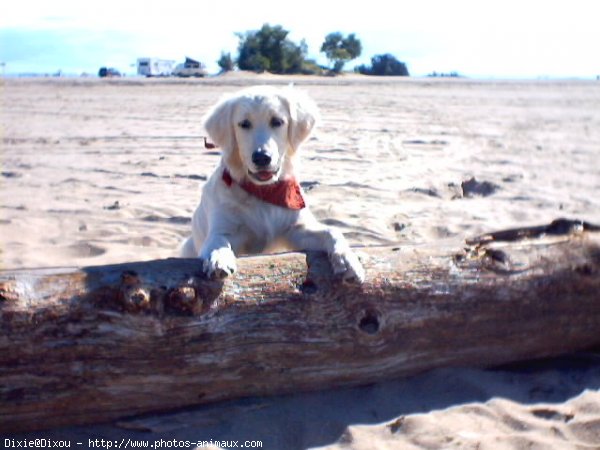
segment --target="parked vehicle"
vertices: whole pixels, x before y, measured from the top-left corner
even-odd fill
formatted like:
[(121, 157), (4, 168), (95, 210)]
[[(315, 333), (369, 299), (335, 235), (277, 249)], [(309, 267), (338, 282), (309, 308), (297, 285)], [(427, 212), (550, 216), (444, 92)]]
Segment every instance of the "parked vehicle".
[(101, 67), (98, 72), (98, 76), (102, 78), (109, 77), (121, 77), (121, 74), (117, 69), (113, 68)]
[(138, 75), (149, 77), (157, 77), (170, 76), (172, 72), (175, 61), (163, 59), (155, 58), (138, 58), (137, 63), (137, 71)]
[(174, 76), (185, 77), (202, 77), (206, 76), (207, 72), (203, 64), (198, 61), (192, 59), (187, 56), (185, 62), (176, 66), (172, 73)]

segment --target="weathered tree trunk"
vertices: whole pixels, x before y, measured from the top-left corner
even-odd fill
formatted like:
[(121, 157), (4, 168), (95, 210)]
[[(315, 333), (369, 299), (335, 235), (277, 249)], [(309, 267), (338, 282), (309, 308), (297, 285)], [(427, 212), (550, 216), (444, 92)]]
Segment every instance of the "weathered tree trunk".
[(600, 344), (600, 234), (589, 224), (559, 220), (549, 226), (491, 234), (464, 244), (363, 249), (368, 281), (361, 287), (344, 285), (331, 279), (324, 255), (308, 255), (309, 273), (305, 280), (305, 259), (298, 254), (240, 259), (238, 274), (223, 284), (202, 278), (198, 261), (173, 259), (78, 269), (4, 271), (0, 276), (0, 432), (36, 429), (60, 425), (90, 423), (136, 414), (245, 396), (293, 392), (368, 383), (442, 366), (488, 366), (529, 358), (544, 357)]

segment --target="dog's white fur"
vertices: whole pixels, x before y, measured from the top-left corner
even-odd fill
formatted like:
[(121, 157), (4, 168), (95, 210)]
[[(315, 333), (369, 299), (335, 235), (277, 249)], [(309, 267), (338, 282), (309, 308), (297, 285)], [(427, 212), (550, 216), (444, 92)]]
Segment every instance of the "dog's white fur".
[[(292, 210), (267, 203), (249, 194), (240, 187), (239, 183), (245, 180), (258, 184), (266, 184), (295, 175), (294, 159), (301, 143), (307, 139), (317, 121), (318, 113), (316, 106), (305, 94), (293, 88), (279, 88), (260, 86), (246, 89), (222, 99), (205, 117), (205, 129), (215, 144), (223, 150), (220, 164), (204, 186), (200, 204), (192, 217), (192, 236), (182, 245), (181, 257), (200, 257), (207, 276), (222, 278), (236, 272), (236, 255), (254, 254), (284, 250), (310, 250), (327, 252), (335, 274), (348, 281), (362, 282), (365, 276), (363, 268), (341, 233), (320, 223), (306, 207), (300, 210)], [(269, 167), (257, 167), (251, 156), (257, 149), (271, 157)], [(230, 187), (223, 181), (222, 176), (226, 168), (235, 182)], [(273, 174), (269, 181), (252, 174), (265, 173), (265, 169)]]

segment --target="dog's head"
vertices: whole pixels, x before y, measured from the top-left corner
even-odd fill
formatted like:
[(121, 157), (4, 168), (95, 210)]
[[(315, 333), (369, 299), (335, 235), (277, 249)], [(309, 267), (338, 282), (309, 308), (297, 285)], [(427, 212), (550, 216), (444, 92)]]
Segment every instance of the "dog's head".
[(262, 185), (273, 183), (293, 173), (293, 157), (302, 142), (307, 139), (316, 122), (318, 113), (316, 106), (305, 94), (292, 88), (279, 88), (260, 86), (246, 89), (222, 99), (206, 116), (204, 126), (211, 139), (222, 149), (224, 162), (232, 176), (237, 180), (247, 179), (256, 184)]

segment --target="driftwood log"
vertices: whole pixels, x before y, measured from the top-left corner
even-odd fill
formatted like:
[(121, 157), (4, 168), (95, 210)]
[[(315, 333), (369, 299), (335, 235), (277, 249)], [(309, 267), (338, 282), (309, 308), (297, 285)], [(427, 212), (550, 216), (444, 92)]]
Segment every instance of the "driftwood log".
[(328, 262), (322, 254), (307, 254), (308, 275), (304, 256), (296, 254), (240, 259), (238, 273), (223, 284), (205, 279), (200, 273), (198, 261), (173, 259), (77, 269), (18, 270), (0, 272), (0, 430), (4, 432), (40, 429), (61, 425), (99, 422), (132, 415), (239, 397), (294, 392), (369, 383), (443, 366), (491, 366), (513, 361), (555, 355), (600, 344), (600, 234), (597, 227), (579, 221), (557, 220), (548, 226), (511, 230), (487, 235), (462, 243), (362, 249), (368, 280), (363, 286), (345, 285), (331, 278)]

